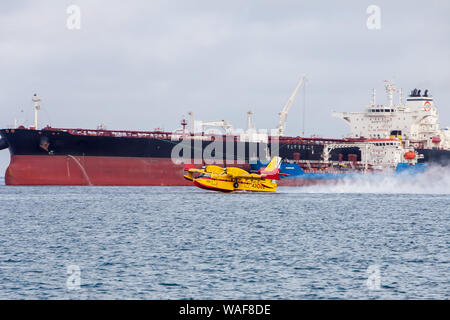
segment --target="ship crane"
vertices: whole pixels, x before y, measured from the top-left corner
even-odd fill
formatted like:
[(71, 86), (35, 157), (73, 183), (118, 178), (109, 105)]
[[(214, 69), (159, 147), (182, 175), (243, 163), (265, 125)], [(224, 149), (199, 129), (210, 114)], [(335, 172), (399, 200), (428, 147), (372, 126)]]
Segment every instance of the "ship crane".
[(301, 77), (301, 78), (293, 92), (286, 104), (283, 108), (279, 115), (278, 134), (280, 136), (284, 136), (285, 132), (285, 125), (287, 116), (292, 105), (299, 90), (303, 84), (305, 79), (306, 79), (306, 74)]

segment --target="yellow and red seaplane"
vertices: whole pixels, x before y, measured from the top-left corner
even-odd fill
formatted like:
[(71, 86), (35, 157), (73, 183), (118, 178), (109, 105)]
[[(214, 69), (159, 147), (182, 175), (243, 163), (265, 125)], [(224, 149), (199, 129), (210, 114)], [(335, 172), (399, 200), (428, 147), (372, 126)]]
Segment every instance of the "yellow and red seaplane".
[(280, 180), (280, 175), (284, 175), (279, 172), (279, 170), (282, 158), (275, 156), (266, 167), (261, 169), (258, 173), (250, 173), (240, 168), (234, 167), (227, 167), (223, 168), (215, 165), (209, 165), (200, 169), (193, 168), (193, 165), (185, 165), (184, 169), (188, 173), (183, 177), (186, 179), (193, 182), (197, 187), (205, 189), (224, 192), (241, 191), (266, 192), (276, 192), (277, 184), (274, 180)]

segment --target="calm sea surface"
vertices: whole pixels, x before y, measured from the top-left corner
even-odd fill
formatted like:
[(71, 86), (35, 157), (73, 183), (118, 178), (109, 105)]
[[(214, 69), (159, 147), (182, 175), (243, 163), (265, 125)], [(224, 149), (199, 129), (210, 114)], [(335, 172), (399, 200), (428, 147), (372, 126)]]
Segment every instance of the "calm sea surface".
[(258, 194), (254, 193), (226, 194), (211, 192), (189, 187), (14, 187), (0, 186), (0, 299), (390, 299), (448, 299), (450, 295), (450, 196), (447, 189), (440, 193), (415, 193), (371, 192), (363, 187), (341, 192), (335, 186), (309, 189), (281, 187), (277, 194)]

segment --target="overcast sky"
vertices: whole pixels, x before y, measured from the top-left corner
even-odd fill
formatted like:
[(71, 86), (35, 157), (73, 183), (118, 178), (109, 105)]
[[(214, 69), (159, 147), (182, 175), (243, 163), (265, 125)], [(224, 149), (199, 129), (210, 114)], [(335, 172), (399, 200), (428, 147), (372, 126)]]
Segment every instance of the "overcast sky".
[[(179, 121), (192, 110), (197, 119), (206, 121), (226, 119), (238, 128), (245, 128), (247, 110), (253, 110), (257, 128), (275, 128), (279, 113), (303, 73), (309, 74), (305, 90), (301, 90), (287, 120), (286, 135), (300, 135), (302, 130), (302, 109), (306, 104), (305, 135), (317, 134), (326, 137), (341, 137), (350, 131), (343, 121), (331, 117), (331, 111), (359, 111), (369, 102), (372, 88), (377, 88), (379, 102), (386, 102), (383, 81), (395, 77), (397, 85), (406, 91), (416, 87), (428, 88), (435, 99), (443, 126), (450, 126), (450, 2), (446, 1), (233, 1), (154, 1), (60, 1), (4, 1), (0, 3), (0, 127), (11, 125), (16, 117), (29, 125), (33, 122), (32, 94), (37, 93), (42, 99), (41, 125), (49, 124), (55, 127), (73, 127), (94, 128), (101, 122), (111, 129), (129, 129), (150, 130), (156, 127), (173, 130), (179, 127)], [(377, 5), (381, 10), (381, 30), (367, 29), (368, 5)], [(81, 11), (81, 29), (67, 29), (68, 5), (78, 5)], [(1, 177), (9, 160), (9, 152), (3, 149), (0, 153), (0, 173)]]

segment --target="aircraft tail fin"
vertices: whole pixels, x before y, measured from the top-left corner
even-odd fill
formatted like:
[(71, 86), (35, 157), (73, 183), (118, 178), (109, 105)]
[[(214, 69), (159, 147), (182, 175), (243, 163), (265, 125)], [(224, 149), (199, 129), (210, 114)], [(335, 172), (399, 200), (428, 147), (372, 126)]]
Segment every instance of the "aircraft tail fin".
[(264, 175), (266, 179), (278, 180), (280, 179), (279, 174), (279, 172), (281, 164), (282, 159), (278, 156), (274, 156), (268, 165), (261, 171), (261, 175)]

